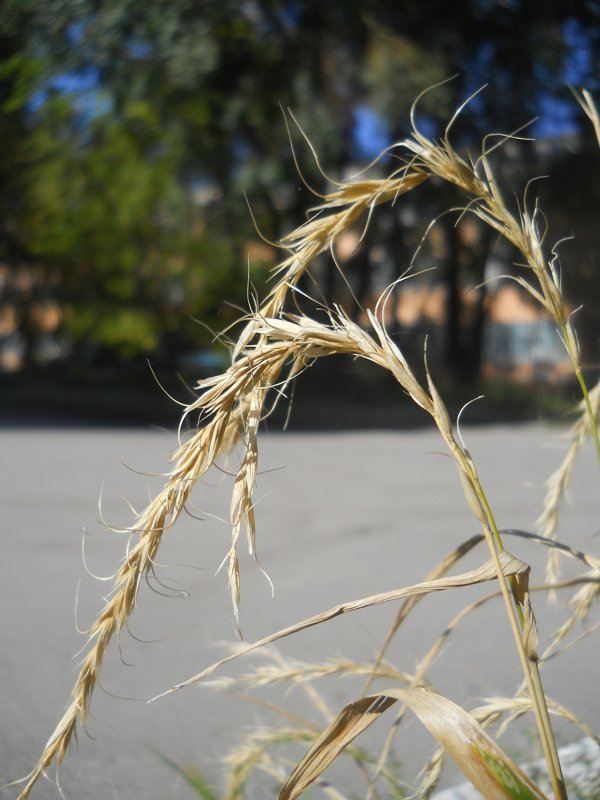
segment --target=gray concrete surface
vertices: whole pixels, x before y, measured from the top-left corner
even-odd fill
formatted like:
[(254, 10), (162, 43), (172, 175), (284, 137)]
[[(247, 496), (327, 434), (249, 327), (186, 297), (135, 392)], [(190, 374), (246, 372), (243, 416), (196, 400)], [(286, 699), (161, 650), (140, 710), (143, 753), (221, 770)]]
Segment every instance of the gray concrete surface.
[[(120, 527), (133, 521), (128, 503), (139, 509), (158, 487), (175, 439), (170, 431), (33, 429), (0, 429), (0, 566), (0, 783), (22, 777), (32, 766), (65, 707), (75, 676), (77, 653), (86, 639), (76, 631), (89, 625), (111, 583), (91, 579), (82, 565), (82, 529), (88, 569), (105, 578), (116, 570), (128, 537), (107, 532), (99, 518)], [(419, 581), (441, 557), (479, 529), (463, 500), (456, 472), (433, 431), (262, 435), (257, 493), (258, 551), (277, 591), (273, 600), (265, 580), (247, 555), (242, 556), (242, 629), (248, 641), (338, 603)], [(129, 634), (110, 650), (88, 728), (69, 753), (59, 776), (65, 797), (95, 800), (185, 800), (194, 796), (164, 759), (199, 767), (217, 783), (220, 757), (264, 717), (264, 709), (228, 694), (194, 686), (149, 705), (145, 700), (213, 662), (234, 638), (225, 574), (214, 575), (228, 547), (227, 505), (232, 478), (216, 471), (194, 492), (195, 516), (185, 514), (166, 536), (159, 560), (161, 577), (188, 594), (166, 598), (143, 584)], [(467, 429), (468, 443), (501, 526), (532, 529), (542, 501), (544, 481), (561, 460), (565, 445), (561, 429), (527, 425)], [(519, 668), (502, 610), (496, 603), (476, 612), (447, 644), (430, 676), (440, 690), (459, 702), (513, 690), (519, 680)], [(348, 657), (363, 660), (373, 655), (395, 613), (395, 607), (383, 606), (328, 623), (281, 644), (281, 651), (294, 658)], [(598, 641), (588, 638), (544, 669), (546, 690), (598, 729), (600, 725), (599, 654)], [(425, 599), (388, 655), (398, 668), (408, 671), (457, 610), (483, 590), (465, 589)], [(598, 553), (598, 471), (589, 447), (579, 459), (570, 498), (561, 518), (563, 539), (583, 549)], [(395, 758), (408, 778), (431, 741), (413, 719), (399, 738)], [(361, 683), (344, 678), (329, 682), (325, 690), (332, 708), (339, 708), (358, 694)], [(542, 576), (544, 560), (538, 547), (512, 539), (508, 548), (533, 564), (533, 584)], [(536, 609), (543, 638), (564, 615), (536, 597)], [(321, 723), (298, 688), (281, 699), (283, 704)], [(529, 756), (531, 725), (525, 724), (521, 737), (504, 739), (509, 751)], [(32, 795), (40, 800), (59, 798), (52, 774)], [(221, 671), (229, 676), (261, 661), (253, 657)], [(471, 554), (459, 572), (485, 560), (483, 549)], [(581, 738), (577, 730), (560, 728), (562, 742)], [(385, 736), (386, 724), (380, 720), (373, 736)], [(15, 789), (1, 789), (0, 798), (14, 798)], [(458, 779), (451, 769), (444, 778), (446, 786)], [(362, 796), (355, 782), (348, 795)], [(263, 788), (253, 796), (271, 796)]]

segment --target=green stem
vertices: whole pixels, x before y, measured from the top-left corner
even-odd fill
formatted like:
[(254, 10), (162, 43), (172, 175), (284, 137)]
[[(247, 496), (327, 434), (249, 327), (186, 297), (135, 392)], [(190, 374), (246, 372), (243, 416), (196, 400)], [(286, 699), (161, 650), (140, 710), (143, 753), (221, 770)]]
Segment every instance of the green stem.
[[(493, 537), (496, 544), (497, 553), (503, 552), (505, 550), (501, 536), (485, 494), (476, 475), (475, 480), (478, 492), (488, 519)], [(525, 621), (523, 611), (519, 602), (516, 581), (514, 576), (510, 576), (509, 581), (513, 602), (513, 606), (517, 614), (520, 630), (523, 630)]]
[(593, 411), (587, 387), (582, 374), (581, 370), (578, 366), (576, 370), (576, 375), (581, 388), (585, 403), (589, 419), (591, 430), (595, 445), (597, 458), (600, 467), (600, 440), (597, 422), (595, 415)]
[(498, 572), (499, 583), (508, 613), (510, 622), (523, 672), (525, 676), (541, 742), (554, 794), (555, 800), (568, 800), (555, 739), (539, 671), (537, 660), (527, 656), (522, 636), (525, 624), (524, 612), (519, 601), (516, 580), (513, 576), (508, 580), (503, 573), (498, 554), (504, 550), (502, 539), (489, 504), (474, 467), (468, 458), (464, 455), (475, 490), (482, 503), (489, 524), (484, 529), (486, 541)]

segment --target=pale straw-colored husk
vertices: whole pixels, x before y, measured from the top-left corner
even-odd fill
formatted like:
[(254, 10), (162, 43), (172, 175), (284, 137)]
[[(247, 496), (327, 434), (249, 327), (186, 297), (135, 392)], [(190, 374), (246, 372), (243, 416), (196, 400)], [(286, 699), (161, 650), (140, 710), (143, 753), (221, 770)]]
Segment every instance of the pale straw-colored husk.
[[(245, 532), (250, 553), (256, 558), (256, 529), (252, 499), (258, 464), (258, 433), (268, 394), (278, 393), (317, 358), (340, 353), (367, 360), (392, 374), (407, 395), (432, 418), (457, 467), (466, 500), (480, 526), (489, 552), (489, 561), (471, 572), (449, 578), (446, 573), (463, 552), (452, 553), (424, 582), (338, 606), (262, 639), (227, 657), (170, 690), (196, 682), (239, 655), (344, 613), (395, 600), (406, 600), (380, 653), (364, 675), (381, 675), (385, 647), (419, 597), (429, 593), (495, 580), (503, 597), (529, 693), (557, 799), (563, 798), (560, 769), (537, 665), (537, 633), (529, 596), (528, 567), (506, 553), (475, 465), (428, 370), (422, 383), (384, 326), (385, 309), (391, 290), (384, 292), (374, 312), (368, 310), (369, 332), (352, 321), (340, 308), (329, 309), (326, 321), (317, 321), (304, 314), (290, 314), (286, 306), (288, 297), (317, 256), (333, 248), (337, 237), (359, 222), (366, 226), (377, 205), (394, 202), (432, 177), (440, 178), (464, 191), (469, 210), (518, 248), (532, 279), (515, 278), (550, 314), (558, 326), (582, 388), (588, 416), (575, 427), (573, 443), (563, 467), (552, 477), (542, 530), (553, 536), (559, 500), (568, 484), (573, 458), (589, 429), (594, 433), (600, 395), (598, 387), (588, 396), (581, 372), (579, 345), (561, 289), (557, 256), (548, 261), (543, 252), (539, 210), (528, 211), (526, 202), (517, 217), (507, 211), (485, 152), (473, 163), (462, 158), (450, 144), (449, 127), (442, 142), (432, 142), (415, 129), (412, 137), (396, 146), (403, 158), (400, 168), (386, 179), (358, 179), (336, 183), (305, 223), (281, 240), (289, 255), (273, 270), (274, 286), (260, 308), (246, 317), (227, 372), (198, 383), (199, 397), (185, 410), (184, 419), (198, 415), (198, 427), (174, 452), (166, 485), (130, 527), (134, 542), (123, 561), (104, 609), (89, 631), (89, 644), (66, 711), (19, 796), (25, 800), (46, 767), (62, 761), (79, 724), (84, 724), (108, 642), (124, 628), (135, 605), (141, 578), (152, 570), (163, 534), (174, 524), (189, 499), (191, 491), (219, 457), (240, 442), (244, 453), (235, 479), (230, 510), (232, 535), (230, 549), (225, 556), (234, 612), (237, 621), (241, 592), (238, 550), (241, 534)], [(403, 695), (389, 691), (382, 705), (397, 701), (418, 706), (415, 693), (436, 650), (435, 644)], [(266, 740), (247, 744), (256, 754), (236, 762), (244, 770), (253, 759), (273, 774), (279, 774), (266, 755)], [(580, 589), (573, 616), (579, 618), (596, 598), (597, 582)], [(466, 720), (458, 711), (428, 695), (419, 708), (443, 708), (456, 720)], [(299, 677), (281, 667), (280, 675), (296, 681)], [(254, 680), (277, 681), (274, 672)], [(479, 737), (478, 729), (465, 722), (474, 737)], [(324, 665), (312, 665), (315, 675)], [(365, 714), (373, 712), (367, 703)]]

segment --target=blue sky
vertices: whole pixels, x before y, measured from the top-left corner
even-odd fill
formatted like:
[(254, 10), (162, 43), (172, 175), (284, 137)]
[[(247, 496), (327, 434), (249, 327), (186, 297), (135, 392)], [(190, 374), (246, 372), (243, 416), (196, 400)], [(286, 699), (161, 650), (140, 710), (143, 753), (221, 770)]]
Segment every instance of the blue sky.
[[(563, 63), (563, 79), (566, 91), (569, 87), (579, 90), (582, 86), (593, 92), (599, 87), (594, 77), (593, 60), (589, 37), (584, 27), (572, 18), (564, 24), (564, 37), (568, 50)], [(558, 98), (548, 91), (538, 97), (538, 117), (529, 130), (534, 138), (551, 138), (579, 132), (583, 116), (575, 97)], [(372, 159), (392, 143), (389, 129), (384, 121), (367, 104), (361, 104), (355, 111), (354, 144), (359, 155)], [(474, 76), (471, 82), (467, 81), (466, 97), (477, 91), (489, 75), (491, 62), (494, 52), (494, 42), (483, 43), (475, 49), (471, 64), (466, 65), (465, 74)], [(427, 119), (421, 119), (418, 126), (427, 135), (434, 135), (435, 129)], [(539, 67), (540, 77), (550, 82), (552, 77)], [(477, 111), (478, 97), (472, 101), (472, 110)], [(529, 121), (523, 118), (524, 125)]]
[[(51, 90), (71, 95), (74, 105), (84, 124), (94, 117), (110, 109), (110, 100), (101, 90), (98, 71), (92, 67), (76, 71), (68, 71), (52, 78), (43, 89), (37, 92), (32, 101), (32, 108), (36, 110), (42, 106)], [(598, 87), (593, 81), (593, 62), (589, 39), (584, 28), (573, 19), (565, 23), (564, 34), (566, 43), (569, 49), (564, 62), (564, 86), (578, 88), (583, 85), (593, 92)], [(538, 97), (539, 117), (531, 128), (531, 134), (537, 138), (550, 138), (578, 131), (581, 120), (581, 113), (575, 98), (559, 99), (549, 92)], [(385, 120), (370, 108), (368, 104), (362, 103), (356, 107), (354, 114), (353, 146), (358, 158), (372, 159), (391, 143), (391, 134)], [(478, 77), (487, 74), (494, 47), (493, 43), (484, 43), (475, 50), (472, 66), (467, 65), (466, 74), (474, 75), (473, 85), (467, 87), (467, 95), (479, 89)], [(428, 134), (428, 119), (422, 119), (420, 125), (424, 132)], [(473, 110), (477, 111), (477, 98), (473, 103)], [(543, 68), (539, 68), (540, 76), (544, 80)]]

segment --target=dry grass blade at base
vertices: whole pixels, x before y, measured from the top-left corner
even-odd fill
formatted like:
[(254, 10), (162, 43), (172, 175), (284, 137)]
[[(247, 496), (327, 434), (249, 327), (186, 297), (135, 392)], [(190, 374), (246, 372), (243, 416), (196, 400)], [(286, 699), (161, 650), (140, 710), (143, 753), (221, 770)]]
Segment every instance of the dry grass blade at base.
[[(363, 688), (363, 694), (366, 694), (379, 669), (386, 652), (399, 629), (402, 624), (424, 595), (410, 597), (403, 602), (395, 617), (375, 658), (371, 672)], [(463, 557), (484, 540), (483, 534), (479, 534), (465, 541), (450, 553), (426, 576), (426, 580), (433, 580), (443, 576)], [(397, 715), (381, 750), (376, 769), (369, 786), (367, 800), (371, 800), (377, 779), (385, 767), (395, 736), (399, 730), (405, 707), (404, 705)], [(430, 656), (420, 663), (411, 681), (411, 687), (423, 685), (428, 667), (436, 652), (451, 631), (447, 628), (445, 634), (438, 641), (440, 646), (430, 652)]]
[[(372, 674), (366, 682), (363, 691), (365, 695), (376, 673), (392, 640), (402, 624), (423, 596), (419, 595), (410, 598), (403, 602), (377, 654), (372, 667)], [(484, 540), (483, 534), (477, 534), (456, 548), (426, 576), (425, 581), (437, 579), (445, 574), (463, 557)]]
[[(596, 556), (574, 549), (554, 539), (548, 539), (540, 535), (525, 531), (513, 529), (504, 529), (501, 533), (528, 539), (534, 542), (540, 543), (561, 554), (577, 560), (592, 568), (580, 578), (575, 580), (583, 584), (569, 601), (571, 613), (568, 619), (553, 634), (552, 641), (541, 657), (542, 661), (549, 658), (557, 651), (559, 646), (577, 623), (582, 623), (588, 616), (594, 604), (600, 596), (600, 558)], [(551, 583), (548, 591), (553, 591)]]
[[(415, 671), (411, 686), (423, 685), (429, 667), (445, 642), (462, 621), (491, 600), (500, 596), (501, 592), (497, 591), (481, 597), (461, 610), (446, 626), (443, 632), (420, 661)], [(521, 696), (527, 686), (523, 683), (519, 688), (515, 697), (501, 699), (495, 707), (489, 706), (487, 715), (478, 709), (472, 713), (481, 724), (488, 726), (497, 722), (500, 717), (506, 714), (505, 720), (496, 735), (499, 736), (509, 723), (526, 711), (532, 711), (531, 699)], [(580, 552), (553, 540), (547, 540), (537, 534), (513, 529), (503, 529), (499, 533), (528, 539), (552, 548), (560, 548), (564, 554), (576, 559), (589, 566), (597, 565), (598, 561), (596, 557)], [(436, 788), (444, 758), (443, 751), (433, 757), (425, 771), (425, 777), (419, 788), (419, 793), (426, 797)], [(396, 717), (384, 744), (378, 763), (377, 770), (381, 769), (385, 763), (406, 708), (404, 704)], [(448, 562), (456, 560), (480, 541), (483, 537), (477, 536), (465, 542), (451, 554), (434, 570), (427, 576), (429, 580), (438, 572), (447, 568)], [(570, 721), (582, 729), (586, 735), (596, 738), (589, 728), (572, 714), (553, 701), (548, 701), (552, 713)], [(583, 577), (565, 583), (562, 588), (582, 582), (585, 584), (572, 600), (587, 589), (586, 595), (598, 588), (599, 581), (593, 579), (593, 572), (590, 577)], [(395, 631), (408, 612), (410, 603), (418, 601), (419, 597), (414, 597), (404, 602), (390, 631), (386, 637), (385, 644), (389, 643), (390, 633)], [(552, 645), (542, 656), (542, 661), (554, 652), (558, 643), (554, 639)], [(531, 587), (531, 591), (550, 591), (550, 587), (544, 586)], [(569, 630), (575, 622), (574, 614), (570, 620)], [(555, 584), (557, 589), (562, 587)]]
[(463, 709), (442, 696), (421, 688), (405, 690), (395, 688), (379, 692), (375, 695), (363, 698), (346, 706), (298, 764), (280, 791), (279, 800), (295, 800), (312, 784), (354, 738), (369, 727), (382, 713), (399, 700), (409, 706), (423, 724), (455, 761), (474, 786), (488, 800), (547, 800), (545, 796), (519, 767), (487, 735), (474, 718)]
[[(222, 690), (233, 689), (236, 697), (255, 704), (289, 723), (294, 723), (296, 731), (312, 743), (319, 736), (321, 728), (283, 707), (264, 700), (252, 694), (240, 693), (238, 689), (277, 685), (283, 682), (301, 689), (305, 692), (310, 705), (324, 717), (326, 725), (336, 716), (314, 684), (317, 680), (340, 676), (363, 676), (372, 673), (372, 664), (338, 659), (321, 663), (300, 662), (283, 656), (274, 648), (266, 648), (260, 652), (267, 664), (255, 667), (252, 672), (234, 678), (222, 677), (205, 681), (203, 686)], [(227, 786), (238, 786), (236, 775), (244, 775), (246, 780), (256, 768), (263, 768), (260, 759), (255, 758), (255, 749), (250, 746), (250, 742), (265, 742), (265, 748), (286, 742), (286, 738), (278, 739), (276, 735), (290, 728), (271, 728), (271, 734), (276, 737), (269, 742), (269, 730), (253, 732), (246, 735), (241, 745), (234, 748), (223, 761), (229, 770)], [(368, 752), (351, 747), (344, 752), (349, 756), (360, 780), (369, 788), (372, 781), (367, 767), (373, 760)], [(392, 666), (383, 662), (377, 672), (377, 677), (408, 685), (412, 684), (412, 676), (404, 674)], [(384, 768), (380, 772), (382, 778), (395, 795), (400, 796), (399, 781), (393, 771)], [(330, 786), (318, 785), (329, 795), (334, 796), (337, 790)], [(379, 800), (379, 792), (373, 791), (374, 800)], [(222, 800), (228, 800), (229, 793)], [(282, 782), (284, 776), (277, 781)]]
[(292, 800), (302, 794), (343, 751), (358, 735), (368, 727), (388, 708), (394, 704), (395, 700), (367, 696), (345, 707), (336, 718), (320, 736), (294, 770), (279, 793), (279, 800)]
[[(221, 800), (241, 800), (254, 773), (258, 771), (265, 773), (281, 785), (294, 762), (286, 757), (285, 766), (272, 758), (269, 751), (274, 747), (294, 744), (313, 745), (320, 735), (320, 731), (311, 727), (293, 727), (295, 728), (259, 729), (246, 735), (242, 743), (228, 754), (223, 761), (229, 770), (224, 794)], [(360, 771), (364, 771), (369, 756), (357, 747), (347, 747), (345, 753)], [(318, 781), (319, 786), (331, 797), (343, 798), (345, 796), (335, 788), (324, 781)], [(397, 785), (390, 779), (390, 787)]]
[[(152, 700), (156, 700), (191, 684), (199, 682), (210, 675), (220, 667), (238, 658), (259, 648), (347, 613), (416, 595), (426, 594), (473, 585), (497, 579), (496, 564), (492, 561), (488, 561), (476, 569), (454, 576), (416, 584), (396, 590), (389, 591), (338, 605), (326, 611), (280, 630), (244, 647), (214, 663), (194, 676), (172, 687)], [(526, 576), (530, 570), (528, 565), (504, 551), (499, 556), (504, 577)]]
[(551, 550), (557, 550), (561, 555), (569, 557), (582, 563), (596, 571), (600, 570), (600, 557), (573, 548), (553, 538), (547, 538), (542, 535), (527, 531), (516, 529), (507, 528), (499, 530), (502, 535), (509, 535), (529, 540), (547, 547)]

